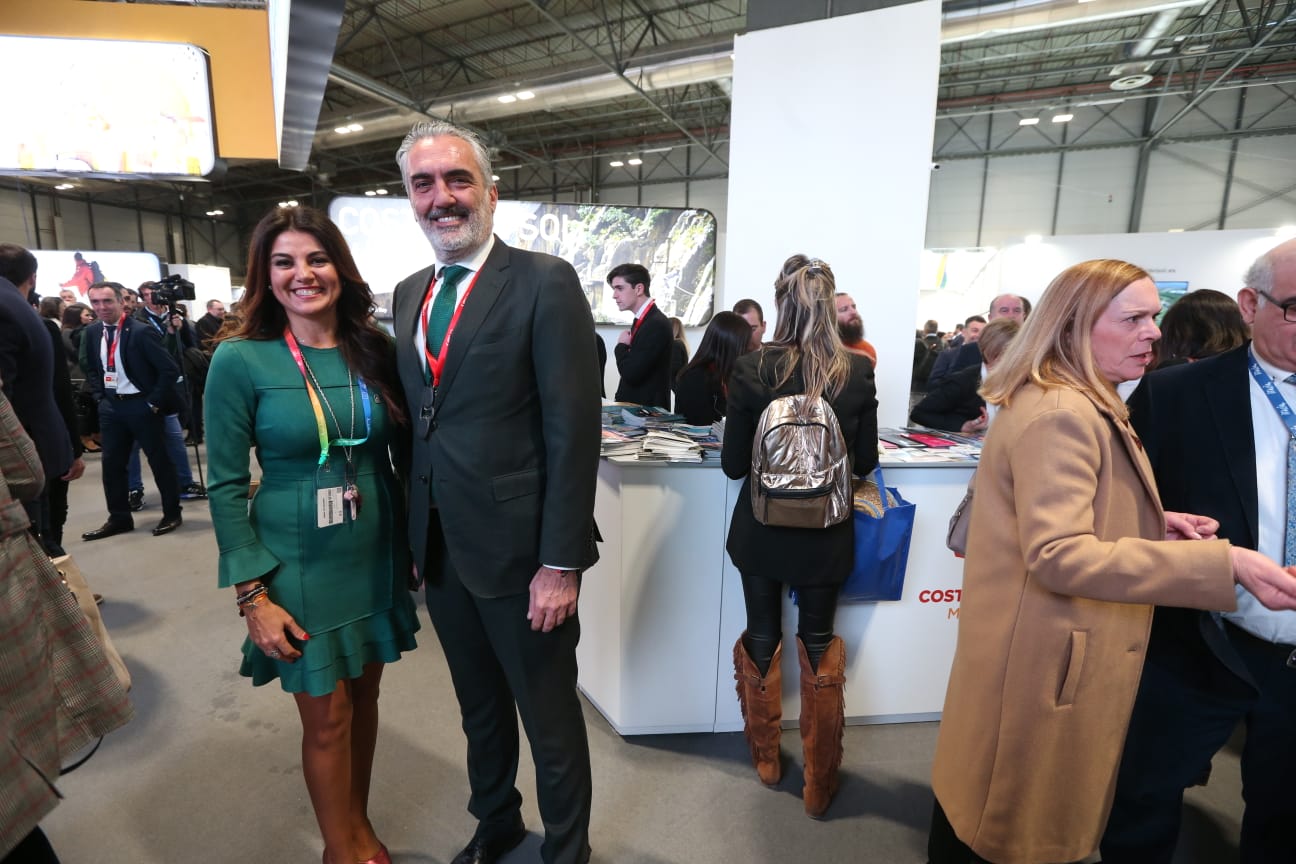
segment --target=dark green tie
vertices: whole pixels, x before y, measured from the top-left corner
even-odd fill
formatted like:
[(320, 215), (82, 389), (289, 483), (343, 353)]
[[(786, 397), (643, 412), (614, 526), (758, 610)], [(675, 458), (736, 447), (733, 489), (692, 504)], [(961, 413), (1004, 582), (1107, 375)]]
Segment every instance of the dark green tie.
[(427, 324), (427, 345), (433, 356), (439, 355), (452, 318), (457, 298), (457, 286), (465, 274), (470, 272), (468, 268), (458, 265), (450, 265), (443, 268), (440, 275), (441, 283), (433, 300)]

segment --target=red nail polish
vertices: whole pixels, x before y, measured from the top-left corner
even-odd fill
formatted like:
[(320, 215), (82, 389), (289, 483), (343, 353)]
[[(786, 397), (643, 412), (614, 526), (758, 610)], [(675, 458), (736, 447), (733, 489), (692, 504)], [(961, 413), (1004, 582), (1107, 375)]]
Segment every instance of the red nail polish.
[(310, 638), (309, 634), (303, 633), (302, 637), (303, 641), (308, 641)]

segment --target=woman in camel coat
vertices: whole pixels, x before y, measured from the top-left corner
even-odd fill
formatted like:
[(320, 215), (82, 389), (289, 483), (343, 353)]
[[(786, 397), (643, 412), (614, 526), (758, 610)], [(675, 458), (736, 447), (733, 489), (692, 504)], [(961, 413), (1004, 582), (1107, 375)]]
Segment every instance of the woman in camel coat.
[(1117, 769), (1156, 604), (1223, 610), (1234, 608), (1234, 580), (1268, 586), (1266, 602), (1285, 609), (1296, 603), (1296, 579), (1265, 557), (1214, 538), (1214, 519), (1162, 511), (1152, 474), (1114, 384), (1139, 377), (1152, 359), (1160, 297), (1146, 272), (1120, 261), (1090, 261), (1060, 273), (981, 390), (987, 401), (1001, 406), (984, 447), (978, 475), (965, 567), (959, 635), (938, 740), (932, 780), (937, 800), (929, 845), (931, 863), (1055, 864), (1083, 859), (1097, 848), (1111, 803)]

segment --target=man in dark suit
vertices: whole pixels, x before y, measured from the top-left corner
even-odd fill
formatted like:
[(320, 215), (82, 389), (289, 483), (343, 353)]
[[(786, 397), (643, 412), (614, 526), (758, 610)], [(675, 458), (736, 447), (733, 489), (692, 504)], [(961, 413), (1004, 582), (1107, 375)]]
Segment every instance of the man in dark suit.
[[(943, 379), (960, 369), (975, 365), (979, 366), (982, 362), (980, 350), (976, 343), (976, 339), (968, 335), (960, 347), (947, 349), (938, 355), (930, 373), (927, 384), (928, 388), (933, 388)], [(1023, 323), (1030, 310), (1030, 303), (1023, 297), (1011, 294), (1002, 294), (993, 298), (985, 318), (978, 316), (971, 316), (964, 323), (968, 328), (973, 320), (984, 323), (1002, 318), (1008, 318)]]
[[(1247, 723), (1242, 775), (1245, 808), (1241, 832), (1241, 864), (1290, 864), (1296, 851), (1296, 611), (1270, 611), (1239, 584), (1237, 611), (1220, 615), (1158, 606), (1118, 777), (1113, 810), (1100, 848), (1105, 864), (1167, 864), (1172, 860), (1179, 830), (1183, 790), (1199, 779), (1242, 719)], [(1145, 445), (1166, 510), (1208, 515), (1219, 521), (1218, 535), (1288, 566), (1296, 562), (1296, 509), (1289, 500), (1296, 477), (1289, 477), (1289, 446), (1296, 455), (1296, 430), (1277, 409), (1296, 404), (1296, 385), (1287, 380), (1296, 370), (1296, 241), (1288, 241), (1261, 257), (1250, 269), (1237, 299), (1255, 341), (1215, 358), (1165, 369), (1146, 376), (1130, 399), (1131, 421)]]
[(634, 319), (629, 329), (620, 334), (614, 352), (620, 380), (615, 396), (616, 401), (668, 408), (671, 404), (670, 364), (673, 335), (669, 319), (656, 305), (649, 293), (650, 276), (646, 268), (638, 264), (622, 264), (612, 269), (607, 276), (614, 300), (621, 311), (633, 311)]
[(225, 306), (220, 300), (212, 299), (206, 303), (206, 312), (194, 325), (201, 349), (210, 355), (214, 350), (214, 345), (212, 341), (223, 325), (226, 312)]
[(165, 445), (165, 416), (174, 411), (175, 386), (180, 370), (162, 343), (161, 336), (150, 325), (124, 315), (123, 288), (118, 282), (103, 282), (92, 285), (87, 294), (99, 321), (88, 327), (82, 337), (81, 360), (92, 395), (98, 405), (103, 443), (103, 484), (109, 517), (102, 527), (83, 533), (82, 538), (90, 542), (134, 529), (128, 497), (127, 466), (133, 442), (138, 441), (146, 455), (162, 500), (164, 516), (153, 530), (155, 537), (175, 530), (182, 524), (179, 484)]
[(487, 151), (475, 135), (445, 122), (416, 124), (396, 154), (414, 214), (436, 253), (436, 263), (399, 283), (392, 300), (399, 370), (413, 430), (408, 529), (418, 575), (426, 580), (427, 605), (451, 672), (468, 743), (469, 811), (479, 822), (472, 838), (451, 864), (491, 864), (525, 837), (515, 779), (519, 757), (518, 713), (526, 729), (536, 767), (539, 810), (546, 830), (540, 856), (546, 864), (581, 864), (589, 860), (588, 831), (592, 796), (588, 744), (576, 683), (577, 601), (581, 571), (595, 563), (593, 512), (599, 445), (599, 380), (588, 337), (594, 321), (573, 267), (556, 258), (510, 248), (491, 234), (497, 197)]
[(55, 373), (56, 365), (66, 368), (61, 355), (57, 356), (44, 324), (27, 300), (35, 291), (37, 261), (30, 251), (16, 244), (0, 243), (0, 381), (17, 417), (36, 445), (46, 479), (46, 486), (40, 495), (24, 505), (41, 540), (51, 552), (60, 551), (53, 537), (49, 517), (49, 492), (53, 483), (66, 483), (81, 476), (85, 466), (73, 449), (67, 426), (56, 402)]

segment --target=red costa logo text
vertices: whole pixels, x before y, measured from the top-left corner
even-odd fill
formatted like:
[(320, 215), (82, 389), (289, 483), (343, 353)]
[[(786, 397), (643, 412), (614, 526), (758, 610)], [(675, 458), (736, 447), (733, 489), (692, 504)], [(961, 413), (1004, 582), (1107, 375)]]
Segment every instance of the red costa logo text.
[(961, 602), (961, 588), (955, 588), (951, 589), (925, 589), (919, 593), (918, 598), (921, 603), (954, 603)]

